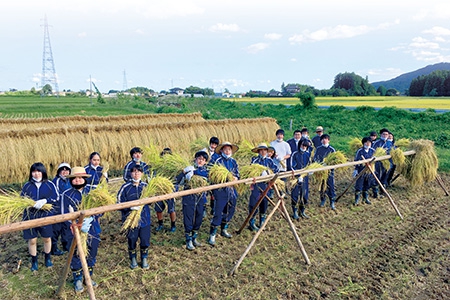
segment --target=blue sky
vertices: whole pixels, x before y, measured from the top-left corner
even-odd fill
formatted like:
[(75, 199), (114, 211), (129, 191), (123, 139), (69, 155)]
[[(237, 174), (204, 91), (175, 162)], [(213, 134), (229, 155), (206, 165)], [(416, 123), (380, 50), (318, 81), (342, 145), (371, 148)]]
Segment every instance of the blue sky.
[(125, 69), (128, 87), (143, 86), (159, 91), (173, 87), (185, 88), (190, 85), (213, 88), (217, 93), (227, 88), (232, 92), (245, 92), (251, 90), (279, 90), (282, 83), (298, 83), (311, 85), (321, 89), (331, 87), (336, 73), (354, 72), (364, 77), (368, 76), (370, 82), (386, 80), (431, 64), (450, 61), (450, 1), (385, 1), (315, 0), (289, 1), (241, 0), (213, 1), (170, 0), (158, 1), (130, 0), (34, 0), (3, 1), (0, 5), (0, 91), (12, 88), (26, 90), (39, 85), (42, 68), (43, 44), (43, 18), (47, 15), (54, 61), (60, 89), (82, 90), (89, 88), (89, 75), (101, 91), (123, 88)]

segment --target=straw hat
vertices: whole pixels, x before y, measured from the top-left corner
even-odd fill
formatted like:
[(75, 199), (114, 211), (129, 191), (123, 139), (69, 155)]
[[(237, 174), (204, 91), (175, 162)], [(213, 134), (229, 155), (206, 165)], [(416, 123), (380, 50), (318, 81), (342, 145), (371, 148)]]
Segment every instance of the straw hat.
[(268, 146), (264, 143), (260, 143), (257, 147), (253, 148), (251, 151), (256, 153), (260, 151), (258, 150), (264, 149), (268, 150)]
[(323, 127), (321, 126), (317, 126), (316, 128), (316, 132), (323, 132)]
[(92, 176), (88, 174), (87, 174), (84, 168), (82, 167), (73, 167), (71, 170), (71, 174), (67, 176), (66, 177), (66, 178), (70, 178), (79, 177), (88, 178)]
[(216, 146), (215, 153), (220, 154), (221, 151), (224, 146), (230, 146), (232, 148), (232, 152), (234, 153), (240, 148), (236, 145), (232, 144), (231, 143), (226, 141), (227, 142), (224, 142), (218, 146), (217, 147)]

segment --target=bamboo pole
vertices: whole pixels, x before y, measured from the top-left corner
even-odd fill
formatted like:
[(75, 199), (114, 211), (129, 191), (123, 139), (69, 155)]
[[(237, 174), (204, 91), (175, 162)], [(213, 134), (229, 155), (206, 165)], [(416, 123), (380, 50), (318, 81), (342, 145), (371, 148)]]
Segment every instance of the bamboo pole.
[[(367, 166), (365, 166), (363, 170), (357, 175), (342, 193), (336, 198), (335, 202), (339, 202), (338, 201), (348, 190), (366, 171), (367, 170)], [(376, 158), (374, 157), (373, 156), (372, 161)]]
[[(276, 204), (271, 198), (266, 195), (265, 197), (272, 206), (275, 206)], [(279, 206), (278, 209), (282, 215), (282, 216), (286, 221), (287, 219), (287, 217), (284, 212)], [(259, 188), (261, 192), (264, 191), (260, 188)]]
[(373, 170), (370, 164), (366, 164), (366, 165), (378, 183), (383, 192), (385, 193), (394, 209), (399, 217), (403, 220), (403, 218), (400, 212), (397, 207), (392, 198), (385, 188), (376, 175)]
[[(300, 239), (297, 232), (295, 227), (292, 221), (286, 208), (283, 200), (282, 199), (281, 208), (287, 217), (287, 221), (289, 225), (297, 243), (304, 258), (307, 265), (310, 265), (311, 263), (308, 256)], [(274, 187), (276, 194), (277, 192), (277, 196), (282, 198), (277, 187), (276, 186)]]
[[(96, 299), (91, 280), (88, 267), (86, 258), (86, 254), (84, 252), (82, 242), (81, 244), (80, 230), (78, 226), (74, 226), (73, 228), (74, 236), (77, 246), (78, 255), (80, 259), (82, 267), (85, 282), (90, 300), (94, 300)], [(82, 216), (84, 218), (83, 213), (82, 215), (81, 213), (80, 218), (80, 220)]]
[[(159, 196), (135, 200), (123, 203), (119, 203), (86, 210), (82, 212), (87, 216), (109, 212), (146, 204), (148, 204), (173, 198), (176, 198), (191, 194), (200, 193), (216, 189), (226, 187), (233, 186), (237, 184), (249, 184), (261, 182), (266, 182), (273, 178), (273, 175), (267, 175), (254, 178), (238, 180), (230, 182), (191, 189)], [(0, 226), (0, 235), (7, 233), (26, 229), (58, 223), (79, 218), (81, 211), (70, 213), (31, 220), (18, 222)], [(371, 162), (371, 159), (366, 160), (351, 162), (309, 170), (298, 170), (294, 172), (289, 171), (278, 173), (278, 178), (286, 178), (294, 175), (298, 175), (312, 173), (320, 171), (328, 170), (351, 166), (359, 164)], [(377, 157), (374, 161), (378, 161), (391, 158), (390, 155)], [(404, 152), (405, 156), (416, 154), (414, 150)]]
[(258, 231), (257, 231), (252, 240), (246, 249), (233, 268), (230, 272), (229, 275), (233, 275), (237, 270), (240, 265), (255, 243), (259, 236), (263, 231), (266, 226), (273, 215), (283, 201), (284, 200), (280, 197), (277, 203), (274, 208), (269, 215), (268, 215), (266, 220)]
[(449, 196), (449, 192), (446, 189), (444, 185), (444, 183), (442, 179), (439, 175), (438, 173), (436, 176), (436, 180), (443, 190), (446, 196)]
[[(68, 255), (67, 261), (62, 271), (57, 291), (56, 290), (56, 295), (60, 297), (62, 295), (63, 289), (64, 286), (69, 272), (71, 260), (72, 260), (77, 244), (74, 236), (72, 240), (71, 246)], [(78, 223), (81, 225), (84, 219), (84, 214), (81, 214), (79, 220), (78, 218)], [(76, 223), (76, 219), (72, 221), (72, 225)], [(71, 207), (69, 207), (70, 211)], [(73, 207), (72, 210), (73, 212)]]
[[(236, 231), (236, 234), (240, 234), (247, 224), (251, 218), (252, 218), (259, 206), (270, 189), (274, 184), (278, 176), (278, 174), (275, 174), (268, 184), (264, 191), (261, 193), (257, 202), (252, 210), (244, 221), (240, 228)], [(255, 188), (257, 187), (255, 184)]]

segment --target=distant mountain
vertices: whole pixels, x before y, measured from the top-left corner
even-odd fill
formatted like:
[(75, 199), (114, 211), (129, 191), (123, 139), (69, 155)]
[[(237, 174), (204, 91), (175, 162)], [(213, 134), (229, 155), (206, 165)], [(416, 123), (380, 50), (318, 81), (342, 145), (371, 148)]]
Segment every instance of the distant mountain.
[(408, 91), (411, 81), (415, 78), (422, 75), (427, 75), (437, 70), (450, 70), (450, 63), (438, 63), (436, 64), (427, 66), (418, 70), (403, 74), (390, 80), (384, 81), (375, 82), (371, 83), (377, 90), (379, 86), (383, 85), (386, 89), (393, 88), (399, 91), (400, 93), (404, 94), (407, 89)]

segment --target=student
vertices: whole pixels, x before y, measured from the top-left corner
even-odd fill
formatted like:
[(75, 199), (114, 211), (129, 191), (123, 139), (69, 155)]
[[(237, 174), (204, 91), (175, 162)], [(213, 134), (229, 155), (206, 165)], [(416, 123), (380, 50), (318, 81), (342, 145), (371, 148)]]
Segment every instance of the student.
[[(234, 214), (238, 195), (234, 186), (222, 188), (213, 190), (213, 193), (215, 201), (214, 215), (211, 221), (210, 232), (210, 236), (208, 242), (210, 245), (214, 246), (217, 232), (217, 226), (221, 225), (221, 236), (228, 238), (232, 238), (232, 235), (228, 231), (229, 224)], [(224, 142), (215, 149), (217, 154), (221, 154), (215, 159), (210, 159), (209, 166), (216, 164), (220, 164), (224, 166), (233, 174), (234, 180), (238, 180), (240, 176), (238, 165), (235, 159), (230, 156), (239, 149), (237, 145), (232, 144), (229, 142)]]
[[(53, 205), (57, 204), (57, 200), (59, 196), (56, 187), (53, 182), (48, 180), (48, 175), (45, 167), (41, 162), (36, 162), (30, 167), (29, 180), (24, 184), (20, 196), (27, 197), (35, 201), (33, 208), (25, 209), (23, 215), (23, 221), (41, 218), (53, 215), (54, 214), (50, 211), (41, 210), (43, 206), (48, 203)], [(43, 238), (44, 246), (45, 266), (50, 269), (53, 265), (51, 258), (51, 252), (52, 242), (51, 238), (53, 234), (53, 230), (52, 225), (45, 225), (23, 230), (23, 237), (28, 243), (28, 249), (31, 259), (31, 271), (33, 272), (38, 271), (37, 240), (38, 234)]]
[(377, 139), (377, 132), (375, 131), (371, 131), (369, 137), (371, 139), (372, 143), (373, 146), (373, 144)]
[(301, 131), (301, 135), (300, 144), (299, 144), (300, 146), (302, 142), (305, 141), (309, 144), (308, 148), (309, 152), (312, 152), (313, 148), (312, 146), (312, 142), (309, 136), (309, 132), (307, 128), (305, 127), (303, 127)]
[(96, 188), (99, 183), (104, 179), (108, 181), (108, 175), (100, 164), (101, 158), (99, 153), (97, 152), (92, 152), (89, 157), (89, 164), (84, 167), (87, 174), (92, 175), (88, 178), (86, 178), (87, 183), (86, 187), (87, 191), (88, 192)]
[[(90, 275), (92, 276), (96, 262), (96, 258), (100, 241), (100, 235), (101, 231), (100, 222), (100, 217), (104, 214), (99, 214), (85, 217), (81, 226), (81, 232), (88, 234), (87, 235), (87, 250), (88, 252), (86, 258)], [(91, 175), (86, 173), (85, 168), (81, 167), (73, 167), (71, 174), (67, 177), (71, 178), (71, 183), (73, 187), (83, 193), (88, 193), (91, 189), (88, 188), (87, 182)], [(71, 267), (74, 278), (74, 287), (76, 293), (80, 293), (84, 290), (82, 285), (83, 277), (81, 261), (79, 255), (76, 250), (71, 262)], [(76, 211), (81, 203), (72, 208)], [(96, 287), (97, 283), (92, 280), (92, 286)], [(81, 189), (85, 187), (85, 191)]]
[[(336, 210), (335, 203), (335, 187), (334, 170), (330, 170), (328, 178), (326, 183), (322, 183), (320, 194), (320, 207), (324, 207), (326, 200), (325, 195), (327, 195), (330, 201), (330, 206), (332, 210)], [(329, 145), (330, 140), (330, 136), (327, 134), (323, 134), (321, 137), (321, 143), (322, 145), (317, 148), (314, 155), (313, 161), (315, 162), (322, 163), (325, 157), (331, 153), (337, 151), (333, 147)]]
[[(167, 205), (167, 210), (169, 214), (171, 222), (171, 226), (169, 230), (169, 232), (174, 233), (176, 230), (176, 218), (175, 203), (175, 199), (169, 199), (161, 201), (155, 202), (155, 208), (157, 219), (158, 225), (155, 230), (156, 232), (160, 232), (164, 230), (164, 222), (163, 213)], [(165, 155), (172, 155), (172, 150), (171, 152), (162, 150), (164, 151), (160, 153), (160, 157), (163, 157)], [(164, 149), (169, 149), (170, 150), (170, 148), (166, 148)]]
[[(52, 181), (55, 185), (57, 189), (59, 195), (61, 195), (64, 191), (69, 189), (72, 187), (69, 180), (70, 179), (66, 177), (70, 174), (71, 169), (69, 164), (64, 162), (59, 165), (57, 171), (56, 175)], [(52, 225), (53, 229), (52, 244), (52, 255), (56, 255), (58, 256), (62, 255), (69, 250), (67, 247), (67, 241), (63, 241), (62, 231), (63, 229), (63, 223), (57, 223)], [(54, 214), (61, 214), (62, 212), (60, 204), (60, 199), (58, 199), (57, 204), (54, 205), (53, 210)], [(63, 245), (63, 250), (61, 251), (58, 247), (58, 240), (61, 236), (61, 241)]]
[(293, 153), (298, 150), (298, 143), (302, 137), (301, 131), (297, 129), (297, 130), (294, 131), (293, 136), (292, 138), (286, 141), (289, 145), (291, 150), (291, 153)]
[[(259, 154), (251, 159), (251, 164), (259, 164), (268, 168), (271, 172), (276, 173), (280, 170), (278, 168), (275, 164), (272, 159), (267, 156), (268, 151), (268, 147), (265, 143), (261, 143), (256, 147), (252, 149), (252, 152)], [(262, 226), (265, 221), (267, 216), (266, 214), (268, 206), (268, 200), (264, 197), (262, 201), (259, 206), (259, 228), (256, 224), (255, 217), (258, 210), (256, 210), (254, 214), (251, 218), (249, 222), (249, 229), (252, 231), (257, 231)], [(252, 212), (261, 194), (267, 187), (267, 183), (264, 182), (254, 184), (250, 196), (248, 209), (250, 214)], [(262, 175), (267, 175), (267, 171), (264, 171)]]
[[(83, 167), (73, 167), (71, 174), (67, 175), (71, 187), (63, 192), (60, 196), (61, 210), (61, 214), (69, 213), (70, 211), (69, 207), (72, 207), (75, 212), (81, 203), (83, 195), (87, 193), (86, 187), (87, 183), (86, 179), (92, 176), (87, 174)], [(71, 264), (71, 268), (74, 280), (74, 289), (76, 293), (80, 293), (84, 290), (83, 285), (83, 276), (81, 263), (76, 248)], [(70, 221), (61, 222), (61, 238), (63, 249), (68, 251), (71, 245), (73, 239), (73, 235)], [(92, 275), (93, 268), (92, 257), (88, 260), (90, 263), (90, 272)], [(85, 224), (90, 223), (88, 218)], [(93, 281), (92, 281), (93, 286), (97, 284)], [(90, 252), (89, 255), (93, 255)]]
[[(376, 141), (372, 144), (372, 146), (375, 150), (378, 148), (382, 148), (387, 152), (389, 144), (387, 141), (390, 133), (388, 129), (384, 128), (380, 130), (380, 139)], [(383, 166), (381, 161), (377, 161), (376, 163), (375, 161), (375, 173), (380, 182), (386, 187), (387, 183), (388, 171), (390, 170), (386, 170)], [(377, 186), (373, 188), (374, 198), (377, 198), (378, 194), (378, 185), (375, 185)]]
[[(186, 249), (191, 251), (195, 249), (195, 247), (202, 247), (201, 243), (197, 239), (199, 230), (203, 220), (204, 203), (206, 200), (206, 192), (188, 195), (182, 197), (182, 204), (183, 220), (186, 242)], [(208, 178), (208, 172), (206, 166), (208, 159), (208, 155), (206, 151), (201, 150), (196, 152), (194, 157), (195, 161), (193, 166), (186, 167), (181, 174), (177, 176), (177, 184), (184, 185), (185, 190), (192, 188), (189, 183), (193, 175), (201, 176), (206, 181)]]
[(141, 148), (137, 147), (133, 147), (130, 151), (130, 155), (131, 159), (125, 166), (123, 172), (123, 178), (125, 182), (132, 181), (131, 170), (135, 165), (141, 165), (143, 170), (143, 174), (147, 176), (148, 177), (150, 177), (150, 169), (148, 165), (140, 159), (142, 159), (143, 152)]
[(281, 172), (288, 170), (287, 169), (287, 165), (286, 160), (290, 158), (291, 152), (292, 154), (291, 148), (288, 143), (283, 140), (284, 138), (285, 133), (283, 129), (278, 129), (275, 134), (276, 134), (277, 139), (271, 142), (270, 145), (271, 146), (275, 149), (276, 155), (274, 161), (277, 166)]
[[(369, 195), (368, 190), (372, 187), (374, 183), (374, 179), (370, 171), (366, 171), (366, 173), (358, 178), (355, 184), (355, 200), (354, 205), (358, 205), (360, 200), (361, 194), (362, 191), (363, 200), (367, 204), (372, 204), (369, 200)], [(354, 161), (357, 161), (369, 159), (373, 157), (375, 150), (371, 147), (372, 143), (372, 139), (369, 137), (364, 137), (361, 142), (362, 142), (363, 147), (362, 147), (356, 151), (355, 157)], [(353, 172), (353, 178), (355, 178), (358, 174), (364, 170), (365, 166), (363, 163), (359, 165), (355, 165), (355, 168)]]
[[(387, 187), (391, 186), (391, 182), (395, 171), (396, 169), (396, 165), (394, 165), (392, 158), (389, 159), (390, 163), (390, 168), (387, 173), (386, 181), (386, 185)], [(389, 133), (388, 138), (386, 144), (387, 150), (387, 154), (390, 154), (390, 150), (398, 148), (395, 145), (395, 138), (393, 134), (391, 133)]]
[[(218, 137), (213, 136), (213, 137), (210, 138), (209, 143), (208, 151), (209, 153), (209, 159), (214, 160), (215, 160), (218, 158), (219, 154), (216, 153), (215, 150), (219, 144), (220, 142)], [(215, 207), (214, 197), (212, 191), (211, 191), (208, 193), (210, 198), (210, 213), (213, 217), (214, 213), (214, 205)]]
[[(151, 227), (151, 214), (149, 205), (147, 204), (142, 207), (139, 224), (136, 228), (128, 230), (126, 234), (127, 238), (130, 263), (130, 268), (134, 269), (138, 267), (136, 255), (137, 240), (140, 239), (140, 245), (141, 265), (143, 269), (149, 269), (148, 258), (148, 248), (150, 247)], [(143, 169), (141, 165), (136, 165), (131, 168), (131, 171), (132, 180), (123, 184), (117, 195), (117, 202), (122, 203), (140, 199), (143, 191), (147, 185), (147, 183), (141, 181), (143, 173)], [(122, 216), (122, 222), (126, 222), (125, 221), (132, 211), (139, 211), (142, 206), (134, 206), (132, 207), (121, 210)]]
[(316, 129), (316, 136), (313, 137), (312, 141), (314, 148), (317, 148), (322, 145), (321, 144), (320, 138), (323, 133), (323, 127), (321, 126), (317, 126)]
[[(305, 214), (306, 205), (308, 204), (309, 192), (309, 187), (308, 176), (299, 176), (297, 182), (297, 183), (291, 193), (291, 197), (292, 201), (291, 203), (293, 211), (293, 219), (297, 220), (301, 217), (306, 219), (310, 218)], [(305, 139), (299, 146), (299, 151), (294, 152), (291, 157), (291, 169), (292, 171), (304, 169), (308, 166), (310, 162), (310, 158), (311, 154), (308, 149), (310, 145)], [(298, 213), (297, 204), (299, 205), (300, 211), (300, 217)]]

